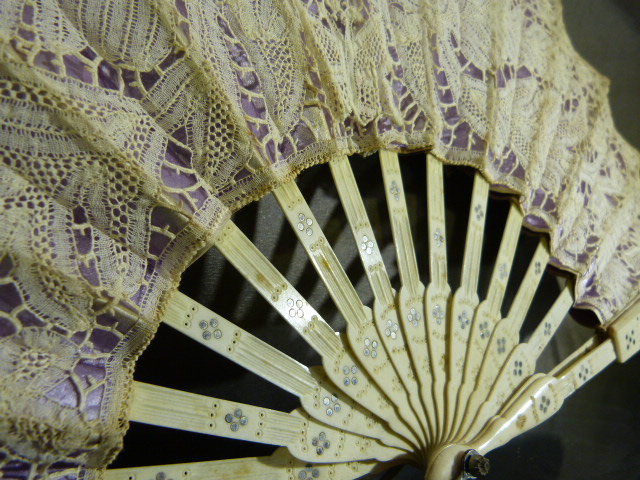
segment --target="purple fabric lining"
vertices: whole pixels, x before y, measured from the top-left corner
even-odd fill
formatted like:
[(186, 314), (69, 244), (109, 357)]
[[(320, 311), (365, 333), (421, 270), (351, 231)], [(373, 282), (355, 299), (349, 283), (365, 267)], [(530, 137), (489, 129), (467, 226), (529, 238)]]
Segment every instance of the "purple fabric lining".
[(23, 6), (22, 13), (22, 20), (25, 24), (29, 25), (33, 25), (34, 13), (34, 8), (32, 5), (26, 4)]
[(73, 233), (76, 246), (80, 255), (86, 255), (90, 253), (93, 249), (93, 245), (92, 234), (90, 227), (87, 227), (81, 230), (79, 229), (74, 229)]
[(118, 90), (119, 83), (119, 79), (117, 70), (106, 61), (102, 61), (99, 65), (98, 70), (98, 80), (99, 86), (105, 88), (113, 90)]
[(191, 158), (191, 152), (187, 149), (178, 145), (171, 141), (167, 141), (167, 147), (165, 153), (165, 158), (168, 162), (180, 167), (187, 169), (192, 169)]
[(175, 0), (175, 4), (180, 14), (186, 19), (189, 19), (188, 14), (186, 6), (184, 0)]
[(20, 321), (23, 327), (45, 327), (47, 324), (31, 312), (28, 310), (21, 310), (17, 315), (17, 317)]
[(22, 461), (16, 460), (10, 461), (2, 467), (3, 477), (7, 479), (16, 480), (29, 480), (31, 469), (31, 464)]
[(5, 278), (9, 277), (14, 267), (14, 264), (9, 254), (5, 254), (0, 260), (0, 278)]
[(483, 81), (484, 81), (484, 72), (480, 69), (474, 64), (473, 63), (469, 63), (466, 68), (465, 67), (464, 73), (478, 80)]
[(73, 408), (78, 407), (79, 403), (79, 393), (77, 389), (68, 377), (46, 393), (48, 398), (55, 400), (60, 405)]
[(64, 55), (63, 60), (65, 66), (66, 74), (71, 77), (79, 80), (85, 83), (91, 84), (92, 80), (92, 74), (87, 70), (87, 66), (78, 58), (72, 55)]
[(99, 418), (101, 410), (104, 394), (104, 386), (102, 385), (89, 392), (88, 391), (85, 402), (87, 418), (91, 421)]
[(97, 54), (92, 48), (87, 46), (80, 53), (81, 55), (91, 61), (96, 59), (98, 55)]
[(16, 308), (22, 304), (22, 297), (17, 287), (12, 283), (0, 285), (0, 311), (10, 313)]
[(97, 269), (96, 259), (90, 259), (88, 264), (82, 261), (78, 262), (78, 267), (81, 274), (88, 282), (91, 285), (96, 287), (101, 285), (100, 276)]
[(113, 333), (99, 328), (95, 328), (91, 334), (89, 339), (92, 344), (97, 352), (108, 353), (112, 351), (116, 346), (119, 342), (119, 337), (114, 334)]
[(549, 230), (549, 225), (541, 218), (537, 216), (533, 215), (527, 215), (524, 219), (524, 223), (530, 228), (537, 231)]
[(44, 50), (40, 50), (36, 55), (34, 59), (34, 65), (49, 71), (53, 73), (59, 73), (59, 67), (52, 63), (56, 58), (56, 56), (54, 53)]
[(34, 41), (36, 37), (35, 33), (31, 31), (20, 28), (18, 32), (18, 35), (22, 38), (28, 41)]
[(191, 174), (183, 173), (166, 165), (162, 167), (162, 179), (165, 185), (171, 188), (178, 189), (184, 189), (192, 187), (198, 183), (198, 180), (195, 174)]
[[(228, 67), (238, 90), (227, 96), (229, 105), (222, 103), (233, 131), (231, 143), (238, 143), (254, 157), (223, 171), (209, 166), (220, 159), (207, 157), (210, 153), (194, 143), (199, 135), (189, 115), (165, 128), (173, 133), (161, 131), (164, 119), (178, 114), (186, 105), (158, 106), (162, 114), (150, 113), (126, 142), (137, 147), (133, 153), (153, 182), (154, 193), (142, 200), (172, 199), (176, 207), (156, 207), (144, 219), (145, 245), (134, 252), (141, 257), (144, 270), (132, 282), (127, 298), (110, 298), (109, 286), (101, 276), (104, 258), (90, 256), (100, 241), (99, 232), (107, 231), (119, 253), (128, 254), (135, 247), (127, 243), (130, 224), (136, 216), (110, 205), (112, 216), (103, 226), (79, 205), (71, 211), (68, 244), (53, 245), (47, 238), (41, 243), (50, 250), (75, 249), (73, 262), (85, 283), (81, 285), (95, 297), (96, 325), (74, 334), (69, 341), (83, 353), (73, 370), (76, 380), (64, 379), (47, 392), (59, 405), (74, 406), (86, 402), (86, 420), (99, 420), (107, 391), (104, 386), (92, 389), (93, 381), (106, 379), (106, 365), (127, 347), (125, 336), (136, 328), (157, 282), (181, 273), (166, 270), (175, 263), (182, 267), (176, 245), (200, 245), (197, 214), (216, 196), (237, 206), (271, 184), (274, 178), (260, 179), (254, 161), (277, 172), (285, 172), (289, 161), (292, 169), (325, 159), (324, 141), (330, 154), (382, 146), (415, 149), (432, 142), (448, 161), (473, 162), (487, 152), (489, 174), (494, 174), (506, 189), (521, 192), (534, 214), (527, 215), (524, 223), (537, 230), (548, 231), (566, 192), (576, 189), (573, 184), (562, 185), (559, 192), (546, 191), (542, 186), (525, 184), (526, 172), (517, 146), (491, 145), (473, 128), (480, 124), (464, 106), (464, 88), (484, 81), (489, 89), (523, 86), (554, 89), (545, 72), (532, 71), (516, 59), (500, 59), (485, 71), (470, 61), (479, 57), (452, 33), (443, 38), (425, 32), (431, 45), (425, 45), (424, 70), (435, 77), (434, 111), (427, 111), (408, 78), (416, 71), (402, 68), (393, 28), (378, 32), (376, 58), (388, 55), (383, 69), (373, 72), (378, 90), (371, 95), (379, 104), (366, 104), (357, 96), (351, 99), (334, 84), (319, 49), (306, 44), (312, 41), (303, 31), (296, 38), (307, 51), (304, 85), (305, 105), (295, 112), (295, 120), (284, 128), (279, 119), (271, 118), (269, 91), (263, 96), (262, 86), (271, 84), (258, 71), (253, 49), (242, 45), (246, 35), (238, 32), (239, 21), (228, 22), (214, 11), (219, 34), (231, 58)], [(114, 60), (116, 51), (105, 55), (112, 63), (97, 58), (108, 46), (95, 47), (58, 55), (43, 49), (35, 57), (36, 67), (110, 90), (121, 90), (132, 99), (146, 99), (135, 113), (144, 116), (144, 104), (155, 97), (150, 92), (161, 78), (156, 68), (172, 74), (185, 54), (181, 46), (148, 71), (133, 71), (136, 67), (128, 58)], [(374, 9), (366, 1), (354, 6), (350, 16), (335, 11), (323, 18), (327, 6), (303, 0), (309, 13), (302, 23), (311, 22), (331, 33), (357, 35)], [(585, 91), (564, 95), (557, 107), (562, 110), (562, 125), (570, 127), (574, 117), (597, 118), (599, 106)], [(592, 260), (601, 239), (591, 233), (582, 252), (563, 250), (590, 269), (580, 282), (586, 297), (597, 299), (598, 270)], [(21, 325), (6, 316), (0, 316), (0, 336), (15, 334), (18, 327), (32, 328), (45, 323), (28, 309), (17, 314)], [(24, 304), (17, 287), (10, 283), (0, 286), (0, 309), (9, 312)], [(448, 40), (454, 48), (461, 72), (448, 78), (440, 64), (441, 48)], [(151, 158), (144, 135), (166, 135), (165, 159)], [(603, 177), (612, 178), (619, 170), (634, 169), (633, 161), (616, 152), (615, 164), (601, 168)], [(190, 39), (187, 3), (175, 0), (177, 27)], [(14, 274), (12, 259), (6, 254), (0, 261), (0, 278)], [(227, 183), (213, 188), (207, 182), (221, 171), (231, 172)], [(579, 199), (587, 207), (592, 193), (584, 182), (577, 187)], [(72, 183), (66, 178), (45, 194), (56, 197)], [(30, 93), (6, 91), (2, 95), (28, 103)], [(626, 201), (612, 192), (603, 197), (605, 202), (616, 207)], [(24, 23), (33, 24), (33, 6), (24, 6), (22, 13)], [(31, 27), (18, 29), (18, 34), (27, 40), (34, 38)], [(12, 44), (18, 58), (27, 58), (18, 41)], [(127, 199), (128, 209), (138, 209), (139, 197)], [(578, 155), (578, 144), (567, 146), (566, 156)], [(129, 314), (121, 315), (109, 310), (111, 301)], [(205, 124), (210, 139), (215, 139), (219, 129)], [(528, 8), (525, 13), (530, 22), (542, 23)], [(345, 73), (356, 67), (341, 56)], [(50, 329), (66, 336), (72, 335), (59, 325)], [(597, 151), (584, 162), (599, 162)], [(554, 233), (563, 236), (562, 226), (553, 225)], [(200, 68), (189, 56), (188, 68)], [(117, 109), (117, 95), (108, 92)], [(97, 79), (90, 74), (97, 63)], [(436, 125), (441, 131), (424, 131)], [(92, 148), (92, 138), (82, 139)], [(112, 132), (103, 132), (108, 142)], [(155, 126), (147, 131), (145, 122)], [(453, 58), (447, 54), (447, 67)], [(119, 177), (118, 185), (127, 183)], [(128, 98), (127, 108), (134, 103)]]
[(10, 319), (4, 316), (0, 315), (0, 338), (7, 337), (16, 333), (17, 329), (16, 327)]

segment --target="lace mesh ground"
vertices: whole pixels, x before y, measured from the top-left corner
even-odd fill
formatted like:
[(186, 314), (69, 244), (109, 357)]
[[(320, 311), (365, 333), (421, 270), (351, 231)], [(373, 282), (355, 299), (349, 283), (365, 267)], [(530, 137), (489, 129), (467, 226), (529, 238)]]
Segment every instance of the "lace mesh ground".
[(497, 189), (519, 194), (529, 227), (550, 233), (553, 264), (578, 274), (576, 302), (608, 321), (636, 295), (638, 280), (638, 177), (640, 157), (615, 133), (606, 101), (607, 83), (574, 52), (565, 34), (557, 1), (439, 2), (436, 6), (399, 2), (286, 2), (149, 2), (49, 1), (5, 0), (0, 17), (0, 129), (2, 240), (0, 259), (2, 369), (3, 469), (17, 468), (24, 479), (35, 475), (35, 466), (15, 468), (16, 454), (45, 470), (57, 462), (100, 468), (117, 449), (125, 426), (123, 406), (132, 362), (152, 335), (164, 296), (173, 289), (190, 258), (212, 241), (230, 211), (239, 208), (303, 169), (339, 154), (364, 153), (383, 148), (404, 151), (430, 148), (442, 161), (479, 167)]

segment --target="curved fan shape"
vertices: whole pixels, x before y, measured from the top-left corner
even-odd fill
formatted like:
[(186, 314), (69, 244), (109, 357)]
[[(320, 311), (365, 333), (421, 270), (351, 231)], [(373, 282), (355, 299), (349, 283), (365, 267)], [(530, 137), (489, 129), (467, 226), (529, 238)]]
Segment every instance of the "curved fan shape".
[[(203, 0), (3, 0), (0, 4), (0, 360), (0, 474), (24, 479), (45, 477), (98, 478), (120, 450), (130, 417), (284, 446), (273, 458), (221, 464), (220, 469), (266, 476), (322, 473), (348, 478), (393, 462), (413, 462), (437, 479), (460, 467), (460, 455), (473, 448), (483, 453), (555, 412), (567, 394), (616, 355), (622, 361), (635, 350), (634, 306), (640, 283), (640, 156), (615, 130), (606, 101), (608, 82), (575, 53), (563, 28), (558, 0), (465, 1)], [(200, 397), (133, 382), (133, 366), (163, 320), (300, 398), (301, 407), (291, 412)], [(323, 368), (309, 368), (176, 292), (184, 269), (214, 244), (317, 354)], [(272, 191), (347, 326), (328, 325), (315, 302), (303, 295), (228, 221), (232, 213)], [(595, 313), (602, 334), (547, 375), (530, 376), (547, 327), (530, 338), (518, 334), (545, 263), (576, 275), (549, 312), (549, 334), (571, 302)], [(300, 171), (328, 162), (363, 264), (372, 299), (363, 303), (293, 181)], [(378, 233), (369, 221), (345, 158), (379, 151), (397, 261), (381, 263)], [(476, 172), (459, 282), (447, 275), (458, 262), (450, 261), (442, 191), (442, 164), (472, 166)], [(478, 295), (481, 245), (494, 236), (484, 228), (488, 189), (517, 196), (487, 294)], [(512, 308), (498, 314), (520, 225), (549, 235), (533, 254)], [(420, 202), (408, 209), (395, 153), (427, 152), (427, 185)], [(427, 205), (428, 245), (414, 249), (410, 214)], [(388, 274), (397, 262), (398, 280)]]
[[(474, 176), (459, 285), (453, 290), (448, 282), (447, 235), (441, 162), (427, 154), (427, 187), (422, 196), (429, 221), (416, 227), (428, 235), (428, 273), (419, 270), (399, 163), (396, 154), (382, 151), (380, 159), (400, 286), (394, 290), (348, 159), (336, 158), (329, 165), (373, 298), (372, 306), (364, 305), (295, 182), (284, 183), (273, 192), (289, 224), (346, 323), (346, 332), (337, 334), (318, 312), (231, 221), (216, 242), (217, 249), (321, 358), (322, 367), (309, 368), (183, 294), (175, 294), (162, 321), (178, 331), (299, 398), (301, 407), (288, 413), (274, 410), (251, 404), (233, 402), (138, 382), (134, 386), (131, 415), (133, 421), (285, 447), (269, 457), (177, 465), (108, 470), (107, 479), (141, 479), (167, 477), (214, 478), (337, 478), (350, 479), (406, 462), (425, 469), (427, 479), (439, 480), (478, 477), (484, 468), (483, 455), (551, 417), (572, 393), (616, 359), (623, 362), (640, 348), (640, 318), (634, 307), (612, 322), (605, 339), (600, 332), (549, 371), (536, 370), (537, 361), (574, 303), (570, 283), (562, 288), (546, 314), (534, 320), (526, 335), (522, 328), (549, 259), (547, 241), (541, 236), (521, 278), (515, 278), (517, 292), (505, 315), (501, 314), (524, 219), (519, 207), (512, 202), (502, 231), (485, 231), (489, 185), (479, 173)], [(487, 293), (481, 300), (478, 291), (484, 241), (500, 241), (496, 256), (484, 262), (491, 264)]]

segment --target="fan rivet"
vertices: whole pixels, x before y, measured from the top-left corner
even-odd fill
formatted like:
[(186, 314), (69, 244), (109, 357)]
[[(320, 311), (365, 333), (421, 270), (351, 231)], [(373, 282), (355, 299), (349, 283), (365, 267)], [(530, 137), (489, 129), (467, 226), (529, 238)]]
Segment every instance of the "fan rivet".
[(468, 450), (464, 458), (464, 466), (462, 478), (464, 480), (470, 480), (485, 477), (489, 471), (490, 464), (488, 459), (475, 450)]

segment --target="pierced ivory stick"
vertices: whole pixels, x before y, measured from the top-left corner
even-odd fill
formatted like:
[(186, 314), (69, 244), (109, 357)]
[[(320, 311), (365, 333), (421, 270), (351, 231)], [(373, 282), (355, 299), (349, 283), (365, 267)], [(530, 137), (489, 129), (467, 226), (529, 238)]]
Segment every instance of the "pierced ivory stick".
[(318, 463), (325, 463), (359, 461), (365, 461), (371, 459), (375, 459), (381, 462), (385, 462), (401, 458), (407, 458), (407, 452), (382, 445), (376, 440), (335, 429), (329, 428), (325, 425), (311, 419), (300, 410), (296, 410), (290, 415), (299, 416), (305, 420), (305, 428), (301, 440), (288, 446), (290, 453), (298, 459)]
[(511, 352), (501, 369), (486, 399), (480, 407), (470, 428), (465, 432), (460, 432), (460, 438), (473, 438), (490, 418), (498, 413), (503, 405), (510, 397), (512, 392), (516, 392), (530, 376), (534, 374), (538, 357), (554, 332), (566, 316), (573, 303), (573, 297), (570, 287), (565, 287), (539, 325), (529, 342), (517, 345)]
[(474, 390), (470, 397), (459, 432), (466, 432), (475, 418), (478, 410), (490, 391), (509, 353), (519, 342), (519, 331), (537, 289), (549, 256), (548, 249), (545, 242), (541, 240), (532, 259), (507, 316), (497, 324), (490, 338), (479, 372)]
[(397, 153), (382, 150), (379, 154), (385, 187), (385, 193), (397, 256), (398, 269), (403, 287), (409, 290), (409, 296), (413, 297), (423, 294), (424, 286), (421, 284), (411, 231), (402, 178)]
[[(574, 362), (566, 368), (561, 377), (551, 375), (537, 374), (531, 377), (502, 409), (500, 413), (488, 421), (481, 433), (471, 440), (463, 443), (448, 444), (432, 456), (427, 476), (431, 480), (449, 480), (451, 470), (467, 450), (474, 449), (483, 455), (505, 444), (509, 441), (545, 421), (558, 411), (566, 398), (595, 374), (599, 372), (616, 359), (616, 353), (613, 342), (609, 339), (588, 351), (583, 347), (579, 348), (580, 356), (573, 356)], [(591, 372), (590, 376), (584, 376), (585, 367)]]
[(306, 427), (303, 419), (286, 413), (195, 394), (134, 381), (132, 396), (130, 417), (132, 421), (188, 431), (280, 446), (286, 446), (300, 441), (301, 433)]
[(349, 327), (360, 332), (370, 324), (372, 319), (371, 314), (367, 312), (345, 272), (331, 247), (314, 215), (294, 181), (290, 181), (274, 189), (273, 193), (279, 204), (285, 216), (303, 247), (335, 303)]
[(436, 422), (437, 416), (432, 397), (432, 375), (429, 360), (425, 319), (423, 315), (423, 307), (425, 287), (420, 281), (414, 245), (412, 237), (403, 184), (397, 154), (387, 151), (380, 151), (380, 159), (385, 187), (385, 192), (396, 252), (398, 268), (402, 285), (397, 300), (400, 322), (417, 377), (423, 407), (426, 414), (426, 424), (428, 428), (428, 441), (434, 441), (436, 437)]
[(405, 440), (391, 434), (374, 418), (372, 413), (364, 409), (349, 397), (336, 394), (339, 389), (328, 380), (321, 369), (309, 369), (285, 354), (181, 293), (177, 291), (169, 302), (163, 321), (175, 329), (210, 349), (285, 390), (299, 397), (305, 410), (315, 418), (334, 427), (378, 439), (387, 445), (408, 450), (413, 449)]
[(482, 433), (466, 446), (456, 446), (460, 448), (474, 448), (480, 452), (485, 453), (504, 444), (512, 438), (537, 425), (558, 411), (565, 399), (615, 360), (624, 362), (640, 349), (640, 345), (637, 341), (636, 332), (640, 331), (640, 304), (636, 304), (620, 314), (611, 324), (608, 331), (610, 338), (602, 341), (597, 334), (579, 348), (548, 375), (536, 375), (507, 403), (500, 414), (492, 419)]
[(489, 184), (479, 172), (475, 176), (468, 222), (467, 233), (460, 286), (453, 296), (450, 313), (448, 320), (448, 347), (447, 354), (448, 362), (447, 369), (448, 377), (445, 393), (446, 405), (445, 430), (449, 436), (454, 433), (454, 419), (458, 408), (457, 401), (457, 396), (463, 376), (465, 360), (474, 312), (479, 303), (479, 299), (477, 291), (483, 240), (489, 188)]
[(233, 223), (229, 221), (216, 242), (216, 246), (220, 251), (278, 312), (322, 357), (325, 370), (332, 381), (343, 391), (357, 402), (387, 422), (389, 428), (403, 437), (415, 446), (419, 445), (415, 434), (407, 425), (355, 356), (343, 343), (344, 339), (337, 334), (304, 299)]
[[(622, 312), (611, 322), (607, 331), (610, 338), (602, 341), (601, 335), (597, 334), (587, 341), (552, 370), (550, 374), (563, 381), (567, 385), (566, 389), (570, 394), (589, 380), (616, 359), (620, 362), (624, 362), (640, 351), (640, 342), (637, 341), (640, 330), (640, 302), (636, 301), (633, 305)], [(505, 407), (510, 408), (513, 400)]]
[(300, 397), (314, 394), (318, 381), (312, 376), (307, 367), (190, 298), (177, 291), (169, 302), (163, 320), (168, 325), (219, 354), (231, 360), (285, 390)]
[(389, 305), (394, 305), (395, 295), (391, 286), (381, 254), (375, 240), (375, 236), (367, 214), (361, 199), (357, 185), (347, 157), (341, 156), (333, 159), (329, 164), (338, 193), (361, 258), (366, 276), (377, 301), (382, 303), (385, 308)]
[(640, 300), (636, 300), (634, 304), (623, 312), (611, 323), (608, 332), (611, 337), (614, 344), (619, 362), (625, 362), (640, 350)]
[(459, 438), (458, 432), (460, 428), (469, 399), (473, 391), (482, 360), (491, 334), (495, 326), (501, 320), (501, 307), (506, 289), (521, 228), (523, 216), (518, 207), (512, 203), (509, 212), (497, 257), (494, 266), (486, 299), (480, 303), (475, 313), (468, 342), (465, 363), (465, 370), (462, 383), (459, 389), (454, 425), (452, 429), (455, 438)]
[[(395, 293), (392, 288), (380, 253), (376, 245), (375, 238), (354, 177), (348, 159), (343, 156), (330, 163), (333, 177), (356, 244), (360, 247), (358, 251), (374, 295), (374, 316), (379, 337), (403, 383), (413, 411), (421, 428), (422, 445), (425, 449), (429, 438), (429, 425), (422, 402), (416, 379), (421, 374), (416, 374), (408, 353), (395, 300)], [(352, 344), (356, 352), (361, 349), (365, 355), (369, 351), (373, 355), (372, 345), (365, 336), (364, 344)]]
[(259, 251), (234, 223), (229, 221), (223, 230), (216, 243), (217, 248), (272, 306), (302, 337), (307, 343), (323, 357), (334, 357), (341, 351), (340, 341), (333, 330), (293, 287), (286, 279)]
[(104, 472), (104, 480), (213, 480), (291, 480), (291, 474), (295, 478), (308, 480), (328, 478), (343, 479), (359, 477), (380, 469), (380, 464), (375, 461), (354, 462), (330, 464), (312, 464), (296, 459), (284, 448), (279, 448), (271, 456), (242, 458), (225, 460), (129, 468), (109, 469)]
[(559, 376), (545, 375), (540, 377), (532, 383), (497, 416), (490, 422), (487, 427), (472, 443), (472, 448), (484, 453), (503, 445), (511, 439), (540, 424), (558, 411), (566, 398), (587, 381), (605, 368), (616, 359), (616, 353), (612, 340), (607, 340), (588, 352), (584, 353)]
[[(296, 233), (308, 256), (347, 322), (347, 337), (354, 352), (361, 364), (377, 382), (380, 388), (402, 413), (409, 426), (416, 423), (411, 421), (411, 414), (416, 415), (411, 399), (411, 389), (408, 397), (406, 389), (400, 380), (398, 371), (393, 369), (396, 365), (390, 362), (391, 345), (384, 342), (385, 338), (378, 335), (371, 310), (363, 306), (355, 290), (330, 246), (319, 225), (293, 180), (275, 189), (274, 193), (287, 219)], [(415, 437), (419, 443), (423, 435), (416, 432)], [(382, 348), (377, 348), (380, 341)], [(408, 360), (405, 366), (410, 367)], [(416, 385), (412, 381), (409, 385)]]
[(427, 180), (428, 226), (430, 269), (431, 278), (426, 290), (424, 300), (424, 311), (432, 377), (432, 393), (437, 415), (437, 438), (442, 439), (446, 433), (444, 429), (445, 415), (445, 408), (444, 390), (446, 382), (446, 321), (451, 290), (448, 284), (447, 275), (446, 235), (444, 205), (443, 172), (442, 163), (432, 155), (427, 154)]
[(315, 421), (297, 410), (291, 413), (281, 412), (251, 405), (243, 404), (138, 382), (134, 382), (131, 406), (131, 420), (154, 425), (235, 439), (288, 447), (290, 452), (300, 460), (320, 463), (343, 462), (373, 459), (384, 462), (403, 455), (407, 452), (382, 445), (375, 440), (349, 433)]

